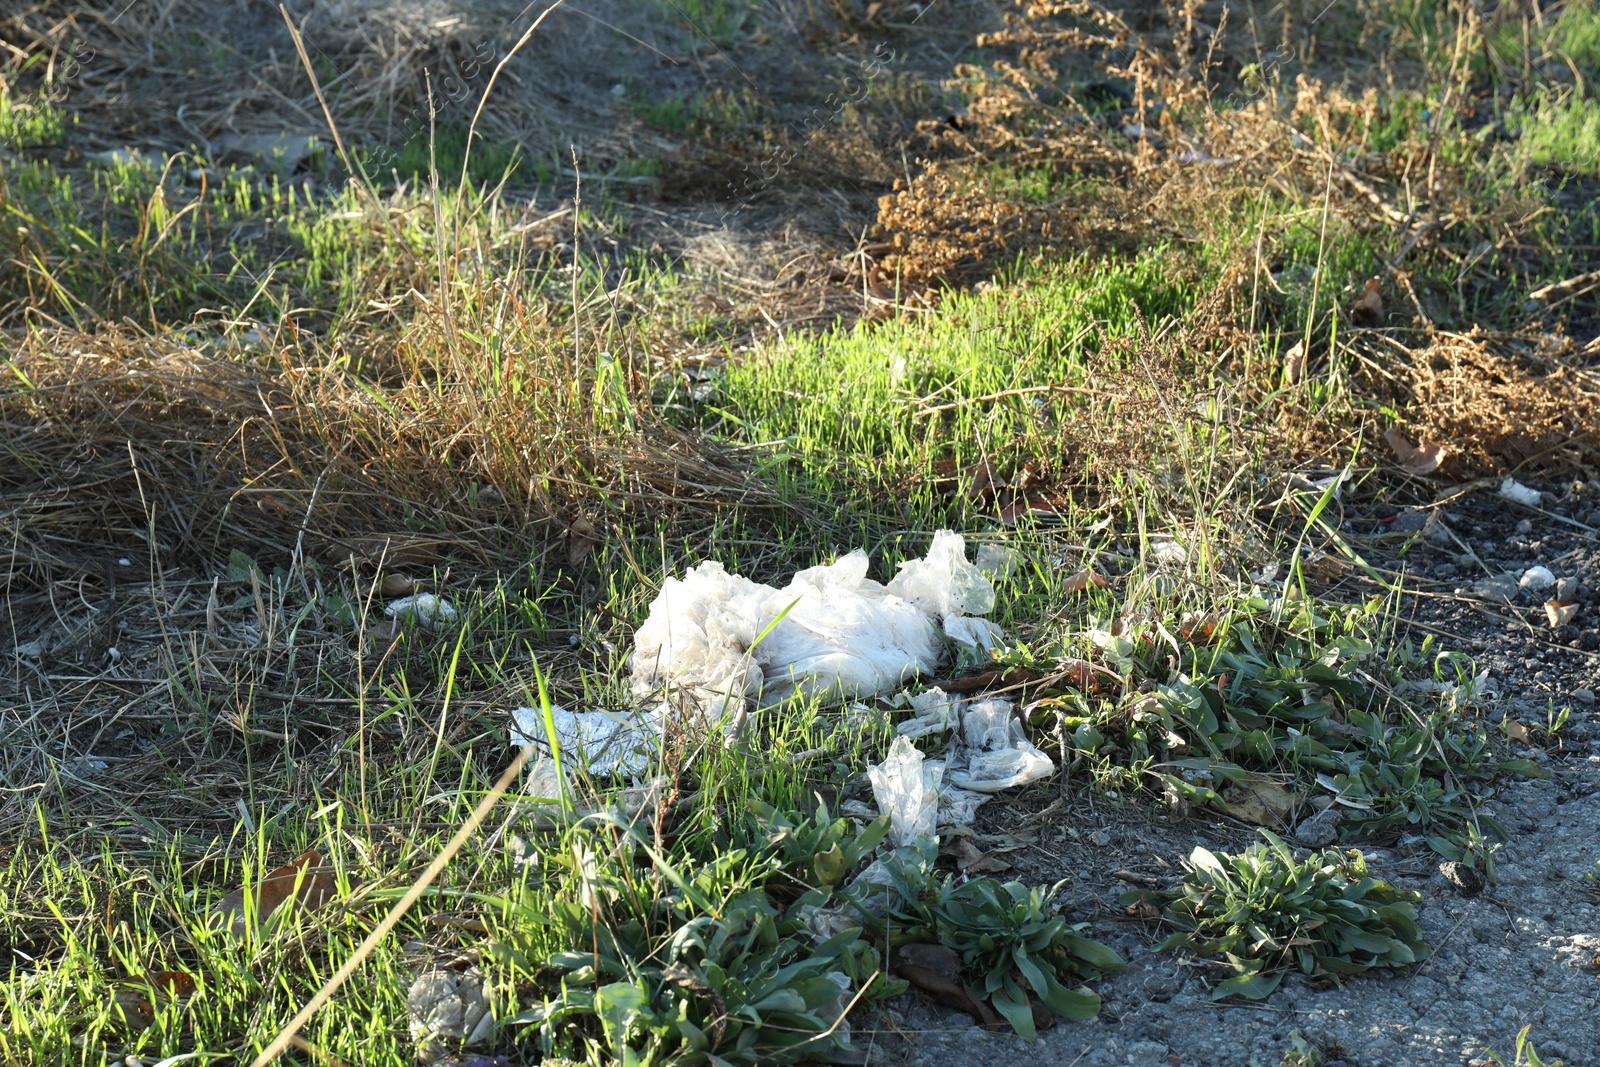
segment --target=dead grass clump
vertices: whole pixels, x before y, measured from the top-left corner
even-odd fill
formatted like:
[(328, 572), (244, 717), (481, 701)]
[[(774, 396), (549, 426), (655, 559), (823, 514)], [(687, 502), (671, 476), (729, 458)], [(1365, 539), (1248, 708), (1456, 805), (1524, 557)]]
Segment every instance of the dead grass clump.
[(1469, 477), (1528, 470), (1551, 474), (1575, 470), (1593, 478), (1600, 469), (1600, 375), (1591, 367), (1584, 367), (1569, 338), (1529, 334), (1495, 334), (1476, 330), (1468, 334), (1441, 334), (1411, 356), (1403, 377), (1413, 400), (1406, 412), (1419, 437), (1449, 450), (1440, 472), (1450, 476)]
[[(602, 507), (622, 516), (671, 512), (675, 501), (703, 503), (730, 493), (760, 499), (739, 467), (651, 417), (622, 368), (598, 388), (592, 373), (574, 378), (569, 352), (550, 352), (548, 338), (508, 337), (499, 367), (484, 367), (485, 375), (517, 382), (496, 392), (427, 348), (428, 336), (417, 331), (396, 345), (398, 362), (384, 387), (362, 379), (308, 340), (305, 348), (278, 343), (246, 357), (216, 357), (168, 339), (58, 330), (20, 337), (3, 365), (11, 388), (0, 394), (0, 438), (6, 442), (0, 489), (10, 503), (0, 519), (11, 580), (35, 565), (98, 571), (109, 557), (147, 556), (158, 562), (212, 565), (234, 548), (286, 560), (300, 544), (331, 562), (344, 562), (353, 544), (384, 535), (432, 540), (437, 554), (483, 565), (526, 561), (529, 541), (577, 507)], [(490, 362), (487, 352), (473, 352), (475, 367)]]
[(979, 184), (934, 165), (907, 183), (897, 180), (892, 193), (880, 198), (877, 233), (892, 249), (882, 262), (885, 283), (891, 277), (903, 285), (913, 286), (940, 280), (955, 280), (961, 271), (979, 268), (1019, 242), (1027, 226), (1027, 216), (1014, 204), (997, 196)]

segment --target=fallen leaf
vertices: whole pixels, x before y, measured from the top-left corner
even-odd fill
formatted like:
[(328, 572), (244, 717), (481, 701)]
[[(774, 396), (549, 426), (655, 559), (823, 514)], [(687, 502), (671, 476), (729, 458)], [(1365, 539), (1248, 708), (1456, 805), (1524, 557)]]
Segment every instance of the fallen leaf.
[(1370, 327), (1382, 326), (1386, 320), (1384, 305), (1380, 294), (1379, 281), (1375, 276), (1367, 280), (1351, 311), (1352, 316), (1357, 322)]
[(1214, 611), (1205, 613), (1189, 611), (1184, 613), (1180, 621), (1180, 636), (1186, 641), (1202, 646), (1211, 644), (1221, 620), (1220, 615)]
[(1268, 775), (1251, 773), (1239, 782), (1233, 783), (1220, 794), (1227, 814), (1242, 821), (1261, 826), (1285, 825), (1299, 803), (1298, 795), (1282, 786), (1276, 779)]
[(1013, 865), (1004, 859), (978, 849), (967, 837), (956, 837), (945, 852), (954, 859), (962, 873), (1000, 873), (1011, 869)]
[(388, 573), (383, 576), (380, 586), (381, 596), (385, 599), (392, 599), (411, 595), (415, 590), (415, 583), (413, 579), (406, 575), (394, 573)]
[(1444, 445), (1423, 441), (1414, 446), (1407, 440), (1398, 427), (1390, 427), (1382, 436), (1394, 452), (1402, 467), (1412, 474), (1425, 475), (1436, 470), (1448, 453), (1448, 447)]
[(999, 521), (1007, 525), (1013, 525), (1025, 516), (1042, 525), (1058, 525), (1065, 521), (1065, 507), (1046, 494), (1039, 493), (1011, 503), (1001, 508), (998, 514)]
[[(336, 892), (335, 868), (325, 864), (323, 854), (313, 849), (305, 852), (288, 863), (270, 872), (257, 883), (254, 903), (255, 923), (263, 928), (268, 920), (282, 909), (281, 922), (287, 920), (297, 909), (309, 913), (324, 905)], [(229, 892), (212, 911), (213, 923), (229, 925), (233, 932), (243, 934), (247, 925), (245, 910), (245, 887)]]
[(1544, 602), (1544, 608), (1551, 627), (1558, 628), (1568, 624), (1577, 616), (1579, 607), (1577, 602), (1554, 600)]
[(1303, 340), (1297, 342), (1284, 354), (1283, 361), (1284, 375), (1286, 383), (1290, 385), (1296, 385), (1303, 379), (1306, 366), (1306, 350)]
[(1516, 719), (1507, 719), (1505, 725), (1508, 738), (1529, 747), (1536, 747), (1531, 729)]
[(150, 972), (139, 978), (119, 984), (113, 991), (113, 1004), (128, 1027), (139, 1030), (147, 1029), (154, 1021), (156, 1011), (155, 1002), (170, 1000), (184, 1001), (196, 992), (196, 982), (190, 974), (178, 971)]
[(574, 517), (569, 526), (567, 552), (569, 566), (578, 567), (598, 547), (603, 544), (604, 538), (602, 534), (587, 517), (580, 514)]
[(1105, 587), (1109, 585), (1108, 580), (1099, 574), (1091, 567), (1085, 567), (1066, 579), (1063, 591), (1069, 593), (1081, 592), (1091, 587)]
[(939, 1004), (968, 1013), (985, 1027), (1002, 1027), (1004, 1022), (995, 1010), (961, 982), (961, 959), (955, 951), (944, 945), (918, 943), (897, 945), (892, 956), (891, 971), (930, 995)]

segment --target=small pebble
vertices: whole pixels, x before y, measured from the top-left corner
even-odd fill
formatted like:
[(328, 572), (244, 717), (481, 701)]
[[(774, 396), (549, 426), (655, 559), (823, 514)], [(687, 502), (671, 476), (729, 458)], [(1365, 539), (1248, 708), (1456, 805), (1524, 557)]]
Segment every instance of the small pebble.
[(1522, 534), (1527, 534), (1532, 532), (1532, 520), (1524, 519), (1518, 522), (1516, 526), (1517, 533)]
[(1578, 688), (1573, 691), (1572, 695), (1574, 700), (1584, 704), (1594, 704), (1597, 698), (1593, 690), (1586, 688)]
[(1098, 847), (1105, 847), (1111, 844), (1112, 840), (1112, 836), (1104, 831), (1097, 830), (1090, 834), (1090, 839), (1093, 844)]

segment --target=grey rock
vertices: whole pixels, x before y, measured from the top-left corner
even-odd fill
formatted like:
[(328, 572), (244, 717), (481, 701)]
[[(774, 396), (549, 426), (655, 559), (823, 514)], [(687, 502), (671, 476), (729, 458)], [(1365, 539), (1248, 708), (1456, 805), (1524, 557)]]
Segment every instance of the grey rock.
[(1462, 896), (1471, 897), (1481, 893), (1485, 885), (1482, 875), (1475, 868), (1457, 861), (1444, 861), (1438, 867), (1441, 874)]
[(1596, 695), (1593, 690), (1586, 688), (1578, 688), (1573, 690), (1572, 695), (1573, 699), (1583, 704), (1591, 705), (1596, 703)]
[(1302, 821), (1295, 829), (1295, 837), (1309, 847), (1318, 848), (1332, 844), (1337, 838), (1339, 825), (1342, 820), (1342, 813), (1332, 807)]

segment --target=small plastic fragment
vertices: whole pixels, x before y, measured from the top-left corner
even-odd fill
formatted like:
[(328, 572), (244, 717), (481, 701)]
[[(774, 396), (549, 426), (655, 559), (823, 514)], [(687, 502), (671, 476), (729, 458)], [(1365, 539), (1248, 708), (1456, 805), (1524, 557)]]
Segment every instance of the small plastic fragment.
[(1510, 477), (1506, 477), (1499, 486), (1498, 492), (1501, 497), (1529, 506), (1539, 506), (1543, 497), (1540, 493)]
[(975, 702), (966, 709), (963, 718), (964, 750), (949, 760), (947, 774), (954, 787), (981, 793), (993, 793), (1027, 784), (1049, 776), (1055, 770), (1053, 761), (1029, 741), (1014, 715), (1010, 701), (993, 698)]
[(902, 694), (903, 701), (915, 710), (914, 717), (899, 723), (897, 733), (901, 736), (914, 739), (945, 731), (959, 723), (962, 700), (948, 695), (940, 688), (934, 687), (916, 695)]
[(459, 617), (459, 611), (448, 601), (431, 593), (421, 593), (394, 600), (386, 606), (385, 613), (391, 618), (402, 620), (411, 620), (424, 629), (433, 630), (455, 622)]
[(484, 974), (476, 966), (459, 973), (444, 969), (429, 970), (416, 978), (409, 987), (407, 1001), (410, 1034), (417, 1045), (417, 1057), (423, 1064), (440, 1061), (453, 1047), (485, 1044), (492, 1036), (495, 1021), (484, 991)]
[(1557, 580), (1554, 574), (1546, 567), (1538, 565), (1525, 569), (1520, 577), (1519, 584), (1522, 589), (1533, 591), (1542, 591), (1555, 585)]
[[(635, 777), (644, 774), (661, 747), (662, 718), (667, 712), (660, 706), (648, 711), (607, 711), (571, 712), (559, 706), (551, 706), (551, 716), (563, 759), (574, 765), (585, 767), (590, 775), (607, 776), (620, 773)], [(512, 710), (511, 740), (519, 746), (534, 744), (544, 752), (550, 752), (543, 711), (527, 706)]]
[(883, 763), (868, 767), (868, 775), (880, 812), (890, 817), (889, 839), (895, 847), (907, 845), (921, 837), (932, 837), (937, 826), (938, 796), (944, 766), (925, 762), (923, 754), (904, 736), (896, 736)]

